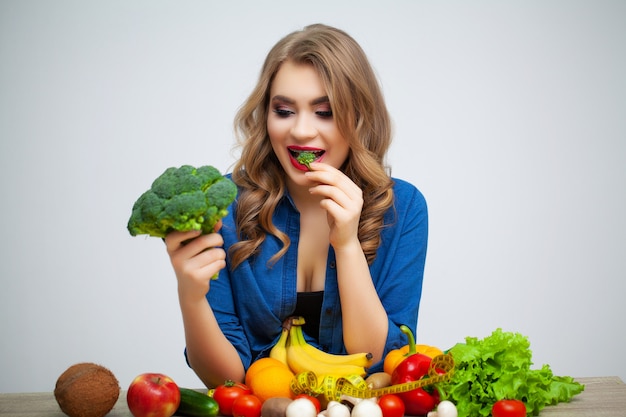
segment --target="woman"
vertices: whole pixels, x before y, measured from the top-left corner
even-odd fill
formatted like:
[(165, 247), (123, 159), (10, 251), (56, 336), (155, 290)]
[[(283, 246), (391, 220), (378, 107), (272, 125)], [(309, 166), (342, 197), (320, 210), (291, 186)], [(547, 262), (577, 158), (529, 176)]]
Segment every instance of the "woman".
[[(282, 38), (269, 52), (256, 87), (234, 120), (243, 153), (233, 169), (232, 178), (239, 188), (238, 197), (215, 234), (201, 235), (197, 232), (171, 233), (165, 241), (177, 279), (189, 364), (207, 386), (215, 386), (227, 380), (243, 381), (247, 367), (257, 358), (266, 356), (280, 335), (283, 321), (292, 314), (305, 316), (307, 340), (332, 353), (372, 352), (375, 361), (370, 372), (381, 370), (385, 353), (407, 343), (399, 328), (401, 324), (416, 328), (427, 242), (427, 213), (425, 199), (414, 186), (389, 176), (383, 162), (391, 140), (391, 124), (376, 77), (362, 49), (347, 33), (325, 25), (312, 25)], [(316, 159), (308, 167), (298, 162), (300, 152), (313, 152)], [(209, 279), (219, 271), (218, 280)]]

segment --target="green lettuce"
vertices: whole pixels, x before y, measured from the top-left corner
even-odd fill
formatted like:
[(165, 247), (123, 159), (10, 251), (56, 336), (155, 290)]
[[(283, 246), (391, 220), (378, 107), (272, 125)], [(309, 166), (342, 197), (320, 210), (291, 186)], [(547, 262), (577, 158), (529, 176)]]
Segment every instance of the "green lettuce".
[(584, 390), (584, 386), (570, 377), (555, 376), (547, 364), (538, 369), (531, 369), (532, 355), (528, 338), (518, 333), (505, 332), (498, 328), (490, 335), (481, 340), (473, 337), (467, 337), (464, 343), (458, 343), (448, 351), (455, 360), (454, 374), (450, 380), (439, 385), (442, 396), (456, 404), (459, 417), (476, 416), (489, 416), (494, 403), (501, 399), (518, 399), (526, 403), (527, 415), (538, 415), (539, 411), (546, 406), (568, 401)]

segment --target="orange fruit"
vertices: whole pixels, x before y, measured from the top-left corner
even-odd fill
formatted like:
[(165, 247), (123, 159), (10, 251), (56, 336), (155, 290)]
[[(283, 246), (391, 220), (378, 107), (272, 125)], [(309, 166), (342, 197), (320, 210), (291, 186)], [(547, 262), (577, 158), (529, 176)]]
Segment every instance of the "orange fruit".
[(250, 386), (250, 382), (259, 371), (267, 367), (274, 366), (288, 366), (276, 359), (269, 357), (264, 357), (257, 360), (250, 365), (245, 375), (245, 385)]
[(279, 362), (281, 365), (270, 365), (258, 370), (250, 377), (248, 386), (257, 397), (263, 402), (269, 398), (278, 397), (285, 397), (294, 398), (290, 385), (295, 375), (287, 366)]

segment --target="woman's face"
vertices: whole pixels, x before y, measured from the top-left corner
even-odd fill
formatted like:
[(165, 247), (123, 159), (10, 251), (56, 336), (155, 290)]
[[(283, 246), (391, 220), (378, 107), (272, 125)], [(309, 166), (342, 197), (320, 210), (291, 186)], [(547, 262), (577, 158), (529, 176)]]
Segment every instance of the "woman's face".
[(341, 167), (347, 158), (349, 151), (348, 142), (340, 133), (334, 118), (326, 92), (319, 77), (312, 65), (298, 64), (288, 61), (283, 63), (276, 74), (270, 90), (270, 98), (267, 122), (267, 129), (273, 149), (287, 176), (287, 181), (293, 185), (312, 186), (303, 174), (309, 169), (297, 161), (298, 155), (305, 150), (316, 154), (316, 162), (323, 162), (337, 168)]

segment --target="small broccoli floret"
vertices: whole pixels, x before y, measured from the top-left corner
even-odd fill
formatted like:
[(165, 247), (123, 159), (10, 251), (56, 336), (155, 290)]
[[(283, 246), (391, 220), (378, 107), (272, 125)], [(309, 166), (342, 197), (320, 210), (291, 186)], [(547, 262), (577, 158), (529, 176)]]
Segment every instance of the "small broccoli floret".
[(185, 165), (179, 168), (172, 167), (167, 169), (156, 179), (152, 182), (151, 190), (158, 196), (163, 199), (169, 199), (176, 195), (195, 190), (200, 188), (200, 178), (196, 177), (194, 173), (195, 169), (191, 166)]
[(152, 190), (148, 190), (140, 196), (138, 200), (134, 204), (131, 216), (131, 219), (128, 224), (128, 228), (131, 235), (145, 234), (154, 235), (160, 233), (160, 228), (158, 225), (158, 219), (163, 210), (163, 200), (155, 194)]
[(172, 196), (166, 204), (164, 204), (163, 209), (158, 218), (157, 221), (161, 228), (167, 230), (177, 230), (181, 231), (188, 230), (198, 230), (202, 228), (202, 224), (204, 220), (204, 214), (207, 209), (207, 202), (204, 193), (200, 189), (183, 193)]
[(203, 224), (202, 228), (205, 233), (212, 231), (216, 223), (222, 218), (228, 214), (227, 208), (237, 196), (237, 187), (232, 181), (228, 180), (229, 181), (219, 181), (215, 182), (205, 191), (206, 199), (211, 202), (211, 203), (204, 215), (205, 220)]
[(316, 154), (312, 152), (308, 151), (304, 151), (300, 153), (296, 159), (299, 163), (305, 165), (310, 171), (310, 163), (314, 162), (316, 158)]
[(212, 202), (212, 205), (216, 206), (219, 210), (223, 210), (227, 208), (235, 198), (237, 194), (237, 189), (235, 185), (232, 181), (219, 181), (212, 184), (205, 192), (207, 199)]
[(196, 171), (196, 175), (199, 179), (203, 185), (203, 192), (211, 185), (218, 182), (223, 178), (219, 170), (211, 166), (201, 166)]
[(205, 233), (211, 233), (216, 223), (228, 213), (227, 209), (237, 196), (237, 187), (231, 180), (225, 177), (215, 168), (211, 166), (205, 166), (197, 168), (189, 165), (184, 165), (179, 168), (172, 167), (167, 169), (157, 178), (153, 182), (150, 189), (143, 193), (134, 204), (127, 227), (130, 234), (134, 236), (143, 234), (155, 237), (164, 237), (170, 232), (174, 230), (180, 231), (201, 230)]

